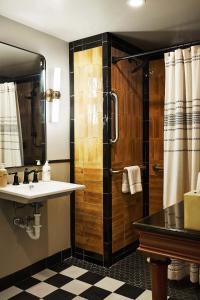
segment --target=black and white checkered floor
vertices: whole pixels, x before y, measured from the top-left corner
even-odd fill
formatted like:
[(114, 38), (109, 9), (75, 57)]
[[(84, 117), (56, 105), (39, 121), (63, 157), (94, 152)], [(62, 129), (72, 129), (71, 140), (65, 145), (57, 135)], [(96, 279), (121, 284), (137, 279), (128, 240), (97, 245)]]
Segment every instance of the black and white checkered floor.
[[(21, 282), (18, 282), (13, 286), (1, 292), (0, 293), (0, 300), (5, 300), (9, 299), (18, 300), (32, 300), (36, 299), (61, 300), (75, 299), (84, 300), (84, 299), (95, 300), (107, 299), (108, 300), (127, 300), (131, 299), (144, 300), (151, 300), (150, 281), (150, 275), (148, 265), (142, 256), (136, 252), (128, 256), (114, 265), (110, 268), (106, 268), (74, 258), (70, 258), (60, 265), (45, 269), (38, 273), (34, 274), (29, 278)], [(196, 300), (200, 299), (200, 291), (190, 288), (186, 282), (185, 286), (182, 284), (174, 285), (169, 283), (169, 288), (170, 300)]]
[(24, 300), (44, 299), (51, 300), (67, 300), (76, 299), (82, 300), (86, 299), (97, 300), (103, 299), (112, 300), (127, 300), (132, 299), (143, 300), (147, 300), (151, 298), (151, 292), (140, 288), (129, 285), (122, 281), (114, 279), (109, 277), (105, 277), (82, 268), (73, 265), (68, 267), (64, 266), (57, 272), (50, 269), (46, 269), (32, 276), (32, 277), (9, 288), (0, 293), (0, 299), (3, 300), (7, 299)]

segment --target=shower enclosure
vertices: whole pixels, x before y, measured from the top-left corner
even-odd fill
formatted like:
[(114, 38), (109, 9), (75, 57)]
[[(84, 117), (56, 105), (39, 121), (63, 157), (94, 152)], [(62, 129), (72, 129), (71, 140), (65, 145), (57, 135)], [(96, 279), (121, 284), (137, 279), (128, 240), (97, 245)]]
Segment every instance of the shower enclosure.
[[(109, 33), (105, 33), (70, 43), (70, 91), (71, 113), (70, 118), (71, 182), (86, 184), (86, 190), (78, 192), (71, 197), (71, 234), (73, 255), (79, 258), (99, 263), (105, 266), (109, 266), (132, 251), (136, 250), (138, 237), (132, 225), (133, 222), (162, 208), (162, 193), (163, 135), (164, 85), (164, 62), (162, 57), (151, 56), (146, 59), (129, 59), (113, 62), (113, 57), (119, 57), (141, 52), (141, 50)], [(138, 164), (141, 168), (143, 191), (134, 195), (122, 194), (122, 175), (124, 167)]]

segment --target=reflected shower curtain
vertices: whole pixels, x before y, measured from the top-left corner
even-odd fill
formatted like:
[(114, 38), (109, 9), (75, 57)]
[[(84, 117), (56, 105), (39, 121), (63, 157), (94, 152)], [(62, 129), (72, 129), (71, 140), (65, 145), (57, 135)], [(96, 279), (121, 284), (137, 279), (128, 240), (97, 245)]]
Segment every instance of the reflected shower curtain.
[[(165, 54), (165, 96), (164, 129), (164, 208), (183, 200), (183, 193), (196, 189), (197, 175), (200, 170), (200, 46), (195, 46), (183, 50), (179, 49)], [(188, 268), (187, 264), (182, 263), (173, 259), (168, 271), (168, 275), (169, 279), (179, 280), (185, 276)], [(190, 278), (192, 282), (197, 282), (199, 270), (198, 265), (190, 264)], [(174, 212), (176, 220), (180, 212)]]
[(6, 164), (6, 167), (19, 166), (23, 165), (23, 149), (21, 128), (21, 124), (19, 110), (16, 88), (14, 81), (10, 83), (6, 83), (0, 84), (0, 162)]

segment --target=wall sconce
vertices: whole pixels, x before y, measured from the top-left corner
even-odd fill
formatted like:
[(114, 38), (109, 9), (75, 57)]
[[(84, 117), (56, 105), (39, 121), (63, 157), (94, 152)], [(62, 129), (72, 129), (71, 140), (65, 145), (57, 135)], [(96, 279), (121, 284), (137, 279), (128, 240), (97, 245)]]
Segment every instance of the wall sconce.
[(48, 89), (46, 92), (46, 101), (51, 102), (54, 100), (52, 99), (60, 99), (61, 95), (60, 91), (55, 91), (52, 89)]
[(60, 90), (61, 71), (61, 69), (56, 67), (54, 70), (53, 85), (53, 89), (48, 89), (46, 92), (46, 100), (52, 104), (51, 107), (51, 122), (53, 123), (57, 123), (59, 122), (60, 102), (61, 95)]
[(60, 79), (61, 69), (56, 67), (54, 70), (53, 88), (54, 89), (48, 89), (46, 92), (46, 99), (48, 102), (52, 102), (54, 98), (55, 99), (60, 99), (61, 95), (60, 90), (59, 92), (60, 88)]

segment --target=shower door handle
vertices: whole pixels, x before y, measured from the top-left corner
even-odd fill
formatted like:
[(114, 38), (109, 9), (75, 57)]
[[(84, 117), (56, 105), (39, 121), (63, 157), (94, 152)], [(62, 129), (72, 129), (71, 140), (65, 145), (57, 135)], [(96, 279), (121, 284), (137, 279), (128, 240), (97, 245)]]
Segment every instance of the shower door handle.
[(118, 97), (116, 93), (112, 91), (110, 92), (111, 98), (111, 99), (114, 103), (114, 107), (115, 121), (115, 137), (110, 139), (110, 141), (112, 144), (116, 143), (119, 137), (119, 108)]

